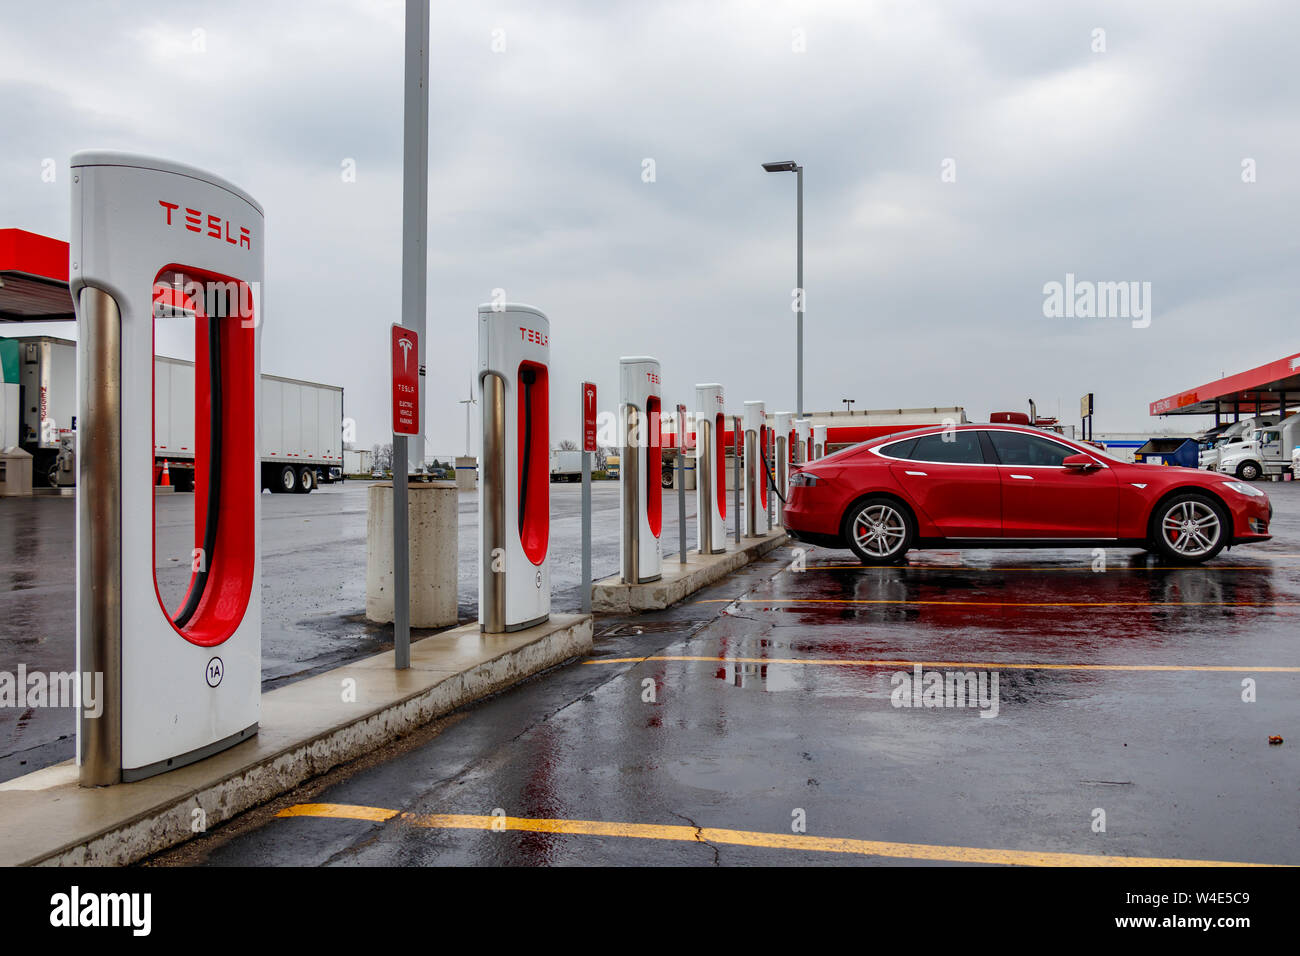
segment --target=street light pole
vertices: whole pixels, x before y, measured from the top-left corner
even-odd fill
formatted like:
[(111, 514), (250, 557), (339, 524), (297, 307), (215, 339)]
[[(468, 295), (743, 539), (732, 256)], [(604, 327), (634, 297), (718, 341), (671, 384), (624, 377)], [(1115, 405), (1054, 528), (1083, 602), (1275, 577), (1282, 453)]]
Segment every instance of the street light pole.
[(804, 359), (803, 354), (803, 333), (805, 300), (803, 270), (803, 168), (800, 164), (797, 170), (797, 284), (799, 309), (797, 315), (797, 415), (802, 418), (804, 413), (803, 388)]
[(803, 276), (803, 167), (792, 161), (762, 163), (763, 168), (768, 172), (795, 172), (797, 176), (797, 283), (795, 294), (797, 325), (797, 370), (796, 374), (797, 384), (796, 406), (798, 418), (804, 416), (803, 390), (803, 321), (806, 301)]

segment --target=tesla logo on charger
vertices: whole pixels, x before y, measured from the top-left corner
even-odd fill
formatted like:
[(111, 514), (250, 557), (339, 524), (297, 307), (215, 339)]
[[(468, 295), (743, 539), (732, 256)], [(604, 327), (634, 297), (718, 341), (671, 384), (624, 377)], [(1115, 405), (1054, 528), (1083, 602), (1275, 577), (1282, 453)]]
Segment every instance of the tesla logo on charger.
[(403, 370), (408, 369), (409, 351), (413, 348), (414, 344), (410, 338), (402, 337), (397, 340), (396, 345), (402, 350), (403, 358)]
[(522, 341), (531, 342), (544, 346), (548, 346), (548, 336), (541, 332), (523, 327), (519, 327)]
[[(251, 250), (251, 233), (248, 227), (240, 227), (238, 236), (232, 235), (232, 222), (214, 214), (205, 215), (199, 210), (159, 199), (159, 205), (165, 209), (166, 225), (179, 225), (182, 217), (187, 231), (204, 234), (213, 238), (220, 239), (224, 238), (227, 243)], [(174, 223), (173, 213), (178, 212), (183, 208), (185, 213)]]

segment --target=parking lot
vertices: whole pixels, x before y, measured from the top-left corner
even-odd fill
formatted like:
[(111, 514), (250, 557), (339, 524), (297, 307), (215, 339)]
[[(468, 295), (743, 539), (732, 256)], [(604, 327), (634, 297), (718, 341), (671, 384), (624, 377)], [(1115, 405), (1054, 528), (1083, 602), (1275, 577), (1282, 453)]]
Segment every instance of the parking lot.
[[(366, 513), (369, 482), (348, 482), (321, 488), (308, 495), (262, 495), (263, 690), (267, 690), (392, 646), (392, 627), (365, 620)], [(29, 672), (72, 671), (75, 660), (74, 499), (38, 497), (0, 499), (0, 670), (13, 671), (21, 661)], [(71, 709), (0, 710), (0, 781), (73, 757), (75, 720)], [(551, 485), (553, 608), (560, 612), (580, 609), (580, 484)], [(193, 495), (172, 494), (157, 496), (156, 544), (157, 574), (161, 592), (177, 605), (189, 576)], [(594, 482), (593, 487), (593, 568), (598, 577), (618, 571), (618, 482)], [(459, 620), (464, 623), (477, 618), (477, 496), (471, 492), (459, 495)], [(664, 548), (676, 554), (678, 504), (674, 493), (664, 494)], [(687, 495), (688, 521), (694, 518), (694, 495)]]
[[(920, 551), (898, 567), (863, 568), (845, 552), (784, 548), (664, 613), (597, 620), (596, 653), (454, 715), (360, 763), (344, 767), (156, 861), (162, 863), (262, 864), (637, 863), (745, 864), (1191, 862), (1300, 863), (1300, 837), (1294, 821), (1300, 670), (1296, 617), (1300, 602), (1300, 484), (1266, 484), (1277, 510), (1271, 543), (1228, 551), (1207, 565), (1179, 568), (1132, 550)], [(268, 588), (282, 548), (296, 550), (290, 540), (268, 540)], [(609, 497), (596, 527), (614, 529), (618, 499)], [(323, 634), (338, 626), (322, 607), (316, 609)], [(267, 633), (268, 668), (276, 651), (276, 638)], [(561, 582), (557, 606), (573, 597)]]

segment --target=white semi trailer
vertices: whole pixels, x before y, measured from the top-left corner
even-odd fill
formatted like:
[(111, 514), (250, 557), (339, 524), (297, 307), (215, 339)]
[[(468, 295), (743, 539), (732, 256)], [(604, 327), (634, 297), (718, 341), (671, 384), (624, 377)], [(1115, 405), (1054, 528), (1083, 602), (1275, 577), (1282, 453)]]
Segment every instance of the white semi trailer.
[[(274, 492), (310, 492), (320, 483), (330, 483), (342, 477), (343, 388), (264, 374), (260, 381), (262, 486)], [(76, 343), (70, 340), (43, 336), (9, 339), (18, 344), (21, 446), (34, 456), (34, 474), (52, 485), (72, 483), (75, 472), (69, 457), (75, 451)], [(193, 487), (195, 447), (195, 375), (193, 362), (159, 356), (154, 361), (154, 448), (156, 476), (167, 466), (170, 483), (182, 491)]]
[(1276, 424), (1264, 424), (1246, 433), (1241, 440), (1224, 446), (1217, 470), (1247, 480), (1254, 480), (1264, 475), (1279, 476), (1292, 468), (1294, 454), (1300, 444), (1300, 415), (1293, 415)]
[(1261, 416), (1249, 418), (1223, 426), (1199, 439), (1198, 468), (1205, 470), (1218, 471), (1225, 455), (1229, 454), (1248, 441), (1250, 433), (1256, 428), (1276, 425), (1279, 419), (1274, 416)]

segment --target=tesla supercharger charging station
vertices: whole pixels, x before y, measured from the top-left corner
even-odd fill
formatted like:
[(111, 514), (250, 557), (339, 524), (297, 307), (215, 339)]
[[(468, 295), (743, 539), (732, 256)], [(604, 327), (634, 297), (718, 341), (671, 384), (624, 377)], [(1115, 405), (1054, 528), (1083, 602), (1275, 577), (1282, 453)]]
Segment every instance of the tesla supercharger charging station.
[(761, 401), (746, 401), (744, 405), (744, 437), (743, 508), (744, 532), (746, 536), (761, 536), (769, 531), (767, 503), (765, 466), (759, 458), (766, 440), (765, 403)]
[(814, 460), (819, 459), (825, 456), (825, 449), (827, 437), (827, 426), (814, 426), (812, 430), (812, 441), (813, 449), (808, 460)]
[(661, 546), (662, 514), (661, 370), (659, 360), (650, 357), (638, 356), (620, 358), (620, 418), (623, 429), (623, 444), (620, 468), (621, 506), (620, 538), (622, 558), (622, 581), (634, 585), (659, 580), (662, 574), (662, 551)]
[[(193, 762), (256, 734), (260, 717), (261, 651), (259, 396), (261, 289), (264, 273), (264, 214), (248, 193), (214, 175), (185, 165), (143, 156), (97, 151), (73, 155), (70, 287), (78, 321), (77, 674), (102, 674), (104, 705), (100, 716), (78, 715), (79, 782), (87, 786), (132, 781)], [(154, 321), (195, 330), (195, 544), (182, 555), (156, 554), (154, 511)], [(192, 562), (188, 588), (178, 607), (165, 605), (153, 569), (177, 556)]]
[(790, 453), (789, 443), (792, 430), (793, 415), (788, 412), (774, 413), (771, 419), (771, 456), (770, 463), (778, 495), (775, 495), (776, 525), (784, 526), (784, 507), (782, 499), (788, 495), (788, 484)]
[(795, 419), (794, 424), (797, 435), (797, 447), (795, 451), (795, 461), (800, 464), (805, 463), (810, 459), (811, 424), (808, 419)]
[(479, 617), (481, 632), (492, 634), (516, 631), (547, 621), (550, 612), (549, 539), (549, 320), (539, 309), (519, 304), (484, 304), (478, 308), (480, 405), (482, 418), (482, 464), (479, 509), (480, 540)]
[(726, 550), (726, 495), (725, 399), (723, 386), (719, 384), (697, 384), (696, 389), (696, 472), (698, 549), (700, 554), (715, 554)]

